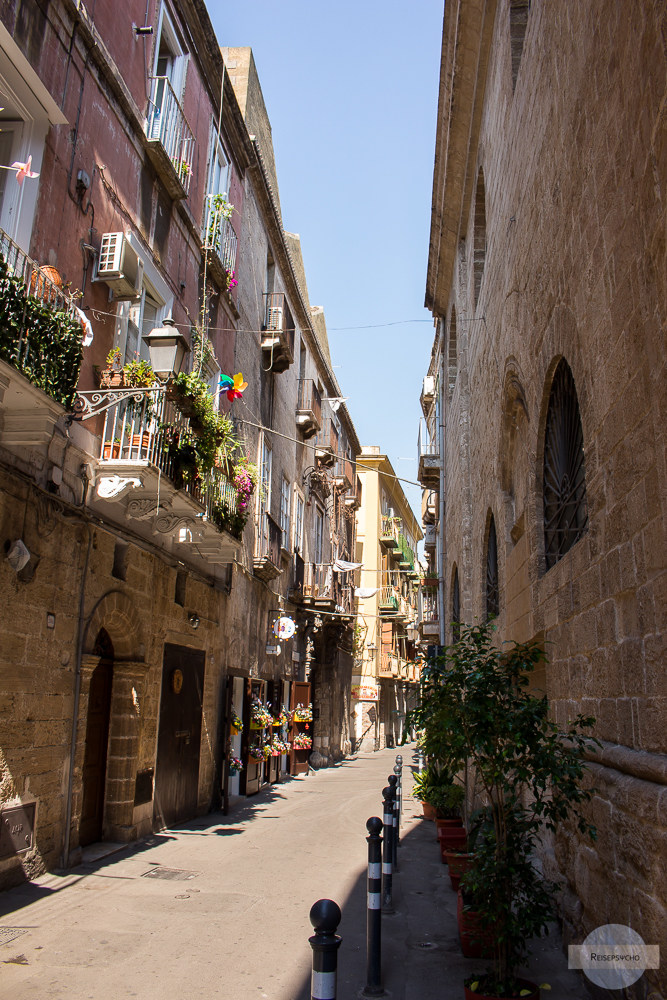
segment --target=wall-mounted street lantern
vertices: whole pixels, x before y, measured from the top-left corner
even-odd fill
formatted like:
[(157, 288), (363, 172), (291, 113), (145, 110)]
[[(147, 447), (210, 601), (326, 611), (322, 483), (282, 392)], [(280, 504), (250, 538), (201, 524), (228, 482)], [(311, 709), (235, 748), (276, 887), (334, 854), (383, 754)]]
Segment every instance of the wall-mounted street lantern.
[(163, 381), (168, 381), (180, 372), (184, 357), (189, 348), (186, 338), (178, 331), (172, 318), (168, 316), (163, 322), (162, 327), (154, 328), (141, 339), (148, 345), (151, 366), (156, 377)]

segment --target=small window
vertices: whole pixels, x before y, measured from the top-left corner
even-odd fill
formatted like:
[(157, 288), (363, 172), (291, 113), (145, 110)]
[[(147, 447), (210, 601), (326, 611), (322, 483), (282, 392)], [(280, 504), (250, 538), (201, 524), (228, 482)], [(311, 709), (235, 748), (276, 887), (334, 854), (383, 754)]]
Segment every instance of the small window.
[(184, 570), (178, 570), (176, 576), (174, 599), (175, 603), (181, 606), (185, 606), (186, 598), (187, 572)]
[(557, 367), (552, 384), (548, 407), (545, 434), (543, 478), (543, 501), (546, 568), (550, 568), (563, 557), (587, 529), (587, 513), (583, 435), (577, 396), (573, 375), (564, 358)]
[(509, 9), (512, 82), (513, 92), (515, 88), (523, 50), (524, 40), (530, 8), (530, 0), (510, 0)]
[(485, 263), (487, 246), (486, 233), (485, 185), (483, 172), (480, 167), (478, 176), (475, 201), (473, 260), (474, 302), (475, 309), (478, 304)]
[(315, 515), (315, 563), (322, 564), (323, 560), (324, 524), (324, 513), (320, 508), (316, 508)]
[(129, 548), (129, 543), (117, 539), (114, 546), (114, 557), (112, 571), (113, 577), (122, 581), (126, 581), (127, 569), (127, 564)]
[(455, 308), (452, 308), (450, 323), (449, 339), (448, 344), (448, 388), (450, 400), (453, 393), (457, 377), (458, 361), (457, 336), (456, 313)]
[(487, 620), (498, 616), (500, 608), (499, 593), (499, 585), (496, 530), (493, 515), (491, 515), (488, 532), (486, 562), (486, 588), (485, 599)]

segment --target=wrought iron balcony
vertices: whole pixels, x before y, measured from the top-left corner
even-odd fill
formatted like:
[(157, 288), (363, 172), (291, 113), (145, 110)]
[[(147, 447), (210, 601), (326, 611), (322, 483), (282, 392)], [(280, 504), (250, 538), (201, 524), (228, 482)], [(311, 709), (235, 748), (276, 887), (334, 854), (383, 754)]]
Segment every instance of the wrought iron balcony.
[(399, 533), (399, 550), (400, 554), (399, 561), (399, 565), (401, 569), (407, 571), (407, 570), (414, 571), (414, 554), (405, 537), (402, 533)]
[[(50, 277), (49, 273), (59, 278), (54, 268), (42, 268), (0, 229), (0, 405), (4, 412), (1, 441), (7, 445), (47, 444), (60, 411), (60, 406), (70, 409), (73, 402), (82, 360), (83, 329), (73, 301)], [(25, 380), (35, 388), (27, 386)]]
[(265, 293), (265, 311), (261, 344), (264, 355), (264, 360), (269, 369), (277, 373), (283, 372), (293, 363), (294, 357), (295, 325), (284, 293)]
[(335, 461), (333, 471), (333, 484), (339, 491), (346, 492), (351, 488), (355, 480), (354, 464), (351, 460), (344, 456), (338, 456)]
[(322, 423), (322, 412), (321, 395), (313, 379), (300, 379), (298, 385), (298, 395), (296, 415), (296, 423), (305, 440), (310, 438), (320, 430)]
[(381, 519), (380, 538), (381, 543), (388, 549), (398, 549), (399, 543), (399, 527), (401, 523), (401, 519), (390, 515), (382, 515)]
[(428, 415), (436, 397), (436, 378), (432, 375), (424, 376), (420, 400), (421, 407), (425, 417)]
[(378, 607), (380, 615), (384, 617), (391, 616), (395, 616), (399, 606), (399, 596), (393, 586), (389, 585), (385, 585), (380, 588), (379, 603)]
[(102, 512), (109, 510), (109, 505), (121, 502), (125, 506), (124, 518), (151, 523), (153, 530), (171, 536), (173, 546), (184, 546), (187, 554), (195, 553), (209, 563), (226, 564), (233, 562), (241, 547), (240, 539), (243, 525), (237, 511), (238, 492), (221, 469), (201, 478), (196, 467), (195, 435), (189, 420), (167, 397), (163, 387), (152, 390), (111, 390), (97, 394), (109, 402), (105, 409), (94, 495), (91, 504)]
[(186, 197), (189, 191), (193, 168), (194, 138), (168, 76), (150, 77), (151, 93), (149, 100), (149, 110), (145, 126), (148, 154), (172, 199), (180, 199)]
[(356, 510), (361, 506), (361, 497), (362, 487), (360, 477), (356, 474), (354, 478), (354, 483), (352, 488), (345, 497), (345, 505), (349, 508)]
[(254, 574), (268, 583), (282, 573), (281, 556), (282, 531), (269, 512), (265, 512), (257, 518), (254, 563)]
[(430, 586), (426, 587), (422, 587), (420, 594), (419, 627), (421, 637), (425, 639), (439, 636), (439, 613), (438, 590), (437, 586)]
[(322, 425), (320, 430), (315, 437), (315, 455), (319, 465), (329, 468), (334, 465), (338, 452), (338, 432), (335, 424), (330, 417), (324, 417), (322, 421)]
[(207, 195), (207, 204), (206, 221), (203, 237), (203, 247), (207, 255), (207, 266), (213, 279), (219, 287), (225, 290), (230, 290), (230, 283), (235, 276), (237, 249), (238, 240), (230, 219), (225, 216), (226, 204), (220, 195)]
[(439, 448), (437, 440), (430, 440), (425, 424), (420, 420), (418, 439), (418, 481), (425, 487), (439, 486), (440, 470), (440, 459)]

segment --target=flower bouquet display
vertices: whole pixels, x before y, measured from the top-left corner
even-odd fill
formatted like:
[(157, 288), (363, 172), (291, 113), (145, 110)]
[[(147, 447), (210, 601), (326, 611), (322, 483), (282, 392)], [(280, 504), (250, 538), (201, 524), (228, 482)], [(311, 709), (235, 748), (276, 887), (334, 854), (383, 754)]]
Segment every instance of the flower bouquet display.
[(251, 721), (251, 729), (262, 729), (272, 724), (272, 717), (266, 706), (261, 703), (258, 698), (254, 697), (252, 702), (250, 711)]
[(271, 741), (270, 748), (271, 756), (280, 756), (289, 753), (290, 749), (290, 744), (288, 742), (275, 738)]
[(310, 704), (305, 707), (299, 703), (294, 710), (293, 715), (293, 720), (296, 722), (311, 722), (313, 717), (312, 712), (312, 705)]
[(280, 727), (288, 723), (288, 714), (284, 706), (277, 715), (273, 717), (272, 723), (273, 727)]
[(299, 733), (294, 736), (293, 743), (293, 748), (297, 750), (311, 749), (312, 745), (312, 738), (305, 733)]
[(270, 754), (270, 750), (269, 746), (263, 746), (258, 744), (254, 744), (249, 747), (249, 759), (256, 763), (260, 763), (267, 759)]
[(229, 753), (228, 760), (229, 768), (229, 772), (230, 776), (234, 776), (242, 770), (244, 765), (241, 759)]
[(243, 723), (241, 719), (232, 706), (231, 717), (231, 723), (230, 727), (233, 734), (235, 735), (241, 733), (243, 729)]

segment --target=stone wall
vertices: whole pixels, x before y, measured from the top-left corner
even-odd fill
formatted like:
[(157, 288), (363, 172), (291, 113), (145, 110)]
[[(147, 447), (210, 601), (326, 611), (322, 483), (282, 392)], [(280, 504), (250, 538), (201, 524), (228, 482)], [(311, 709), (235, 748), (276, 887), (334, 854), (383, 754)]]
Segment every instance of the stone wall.
[[(667, 272), (665, 254), (667, 179), (664, 114), (666, 62), (658, 7), (648, 1), (625, 6), (603, 1), (581, 5), (562, 2), (532, 3), (514, 89), (508, 2), (497, 4), (477, 146), (472, 149), (451, 290), (437, 349), (448, 353), (452, 323), (456, 323), (457, 380), (446, 402), (446, 618), (450, 622), (452, 566), (458, 566), (464, 620), (485, 615), (486, 544), (491, 513), (497, 530), (500, 595), (499, 637), (544, 640), (549, 656), (545, 686), (555, 718), (563, 722), (579, 712), (596, 716), (595, 735), (609, 745), (627, 748), (654, 761), (641, 777), (624, 754), (611, 754), (591, 771), (597, 791), (589, 813), (600, 829), (597, 843), (582, 842), (574, 830), (561, 831), (554, 846), (560, 874), (572, 896), (566, 909), (571, 933), (579, 937), (604, 922), (630, 923), (649, 942), (667, 946), (664, 864), (666, 831), (664, 759), (667, 705), (664, 663), (665, 586), (665, 329), (667, 325)], [(542, 489), (546, 414), (553, 375), (561, 357), (572, 369), (583, 431), (588, 519), (587, 531), (555, 565), (546, 571)], [(477, 302), (474, 285), (475, 233), (480, 224), (475, 192), (481, 171), (485, 182), (485, 252)]]

